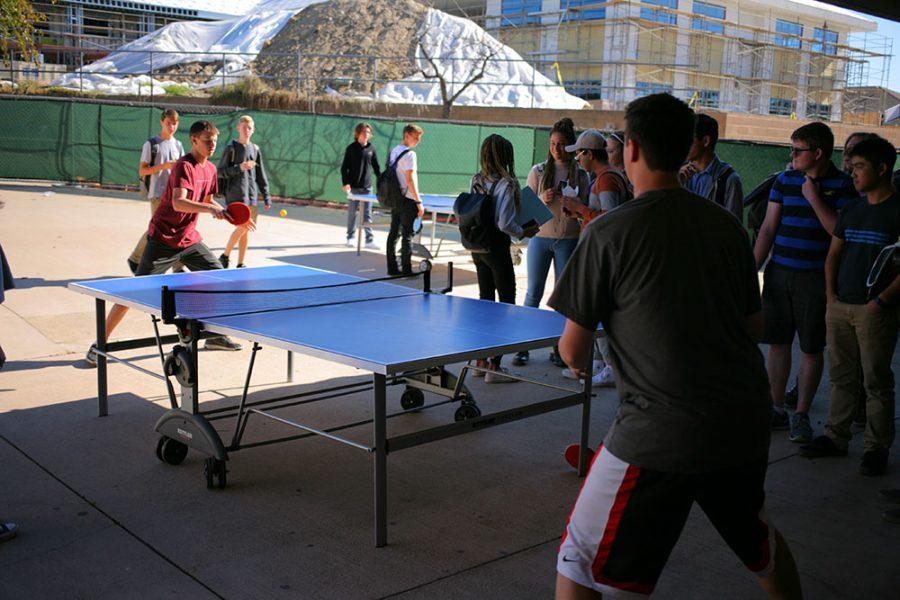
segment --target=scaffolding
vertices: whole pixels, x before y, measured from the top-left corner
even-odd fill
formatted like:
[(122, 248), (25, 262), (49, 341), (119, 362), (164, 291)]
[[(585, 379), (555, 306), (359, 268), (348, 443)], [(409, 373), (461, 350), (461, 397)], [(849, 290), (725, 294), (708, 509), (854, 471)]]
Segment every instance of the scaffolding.
[(721, 15), (676, 10), (663, 1), (613, 0), (602, 2), (564, 0), (557, 11), (526, 12), (526, 1), (520, 14), (486, 15), (485, 28), (520, 53), (551, 79), (561, 78), (568, 90), (604, 109), (621, 110), (635, 97), (662, 91), (673, 93), (695, 106), (728, 111), (841, 121), (845, 113), (854, 113), (869, 105), (867, 94), (847, 94), (848, 89), (865, 88), (876, 96), (887, 83), (892, 51), (892, 39), (869, 31), (858, 33), (830, 22), (797, 31), (777, 31), (773, 24), (784, 15), (756, 4), (728, 3), (728, 20), (723, 6), (703, 5), (722, 10)]

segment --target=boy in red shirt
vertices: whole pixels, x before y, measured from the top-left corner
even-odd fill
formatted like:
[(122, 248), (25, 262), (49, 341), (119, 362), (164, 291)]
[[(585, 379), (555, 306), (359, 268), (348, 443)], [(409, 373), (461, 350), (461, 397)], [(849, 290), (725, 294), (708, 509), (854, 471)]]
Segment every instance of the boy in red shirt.
[[(200, 213), (209, 213), (216, 219), (225, 219), (225, 209), (212, 198), (217, 192), (217, 169), (209, 159), (215, 153), (218, 129), (210, 122), (203, 120), (194, 123), (190, 128), (191, 152), (178, 160), (172, 170), (159, 206), (151, 219), (147, 234), (148, 239), (135, 276), (162, 274), (178, 262), (193, 271), (211, 270), (223, 268), (218, 260), (203, 242), (195, 227)], [(108, 338), (127, 312), (127, 307), (116, 304), (111, 309), (106, 321), (106, 338)], [(225, 336), (207, 339), (204, 347), (212, 349), (240, 350), (241, 346)], [(92, 345), (85, 359), (92, 366), (96, 366), (96, 348)], [(250, 231), (256, 230), (251, 220), (244, 226)]]

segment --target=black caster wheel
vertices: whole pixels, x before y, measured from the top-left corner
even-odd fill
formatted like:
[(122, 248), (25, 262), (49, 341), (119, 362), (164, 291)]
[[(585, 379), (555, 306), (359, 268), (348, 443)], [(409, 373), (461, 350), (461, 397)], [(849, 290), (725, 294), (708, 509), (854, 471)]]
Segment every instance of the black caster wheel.
[(401, 397), (401, 405), (404, 410), (410, 410), (418, 408), (424, 405), (424, 394), (422, 390), (408, 387), (403, 393)]
[(171, 465), (178, 465), (183, 462), (188, 452), (188, 446), (174, 439), (165, 436), (161, 436), (157, 445), (156, 451), (156, 455), (159, 460)]
[(219, 460), (213, 457), (208, 457), (204, 464), (204, 472), (207, 488), (211, 489), (215, 487), (222, 488), (226, 487), (227, 483), (227, 471), (225, 461)]
[(426, 259), (427, 260), (422, 260), (418, 265), (418, 270), (421, 272), (425, 272), (431, 270), (432, 266), (432, 262)]
[(459, 422), (478, 417), (482, 414), (477, 405), (473, 404), (464, 404), (455, 411), (454, 418), (456, 422)]

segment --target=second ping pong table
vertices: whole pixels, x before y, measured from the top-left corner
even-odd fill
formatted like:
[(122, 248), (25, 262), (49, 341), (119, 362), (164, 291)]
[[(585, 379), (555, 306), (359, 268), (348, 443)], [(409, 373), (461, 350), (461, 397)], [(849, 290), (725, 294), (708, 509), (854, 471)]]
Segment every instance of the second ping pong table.
[[(564, 326), (563, 316), (551, 311), (453, 296), (431, 290), (430, 271), (419, 274), (423, 289), (407, 287), (390, 278), (374, 280), (292, 265), (75, 282), (70, 289), (94, 297), (96, 314), (98, 398), (101, 416), (107, 413), (107, 359), (119, 362), (165, 380), (171, 406), (157, 421), (157, 458), (173, 465), (183, 461), (190, 448), (206, 456), (204, 471), (208, 488), (226, 486), (226, 461), (238, 450), (319, 435), (364, 451), (373, 455), (375, 544), (380, 547), (387, 543), (387, 458), (389, 453), (569, 407), (581, 405), (580, 447), (589, 449), (590, 372), (579, 389), (519, 378), (554, 392), (554, 397), (483, 415), (465, 381), (467, 373), (480, 370), (475, 359), (551, 346), (558, 341)], [(248, 395), (255, 359), (263, 345), (317, 357), (373, 373), (371, 380), (258, 400)], [(198, 339), (215, 334), (232, 336), (253, 342), (243, 391), (237, 405), (201, 410), (200, 399)], [(279, 410), (367, 391), (373, 392), (373, 418), (325, 428), (311, 427), (287, 417)], [(104, 337), (107, 302), (115, 302), (151, 315), (155, 336), (147, 339), (107, 342)], [(459, 403), (453, 422), (389, 436), (388, 421), (393, 417), (450, 403)], [(299, 433), (248, 443), (242, 439), (250, 420), (270, 419)], [(164, 372), (161, 376), (114, 354), (118, 351), (150, 346), (158, 349)], [(400, 412), (387, 413), (387, 386), (404, 385)], [(342, 432), (366, 426), (372, 427), (372, 442), (359, 441)], [(211, 423), (226, 418), (232, 421), (231, 440), (224, 440)], [(176, 324), (177, 336), (160, 336), (159, 322)], [(452, 363), (464, 363), (457, 376), (444, 367)], [(586, 473), (586, 453), (580, 453), (579, 475)], [(439, 396), (440, 400), (426, 405), (425, 392)], [(174, 347), (166, 354), (163, 344), (174, 341)], [(172, 378), (180, 385), (180, 404), (175, 389)]]

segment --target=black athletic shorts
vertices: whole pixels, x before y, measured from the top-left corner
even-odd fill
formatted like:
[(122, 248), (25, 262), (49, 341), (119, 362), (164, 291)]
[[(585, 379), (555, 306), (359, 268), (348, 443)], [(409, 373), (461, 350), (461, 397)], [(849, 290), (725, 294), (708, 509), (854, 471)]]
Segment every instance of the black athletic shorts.
[(185, 248), (172, 248), (149, 237), (138, 267), (135, 273), (136, 276), (162, 274), (179, 262), (192, 271), (200, 271), (221, 269), (222, 265), (202, 241)]
[(764, 482), (767, 466), (767, 456), (743, 466), (701, 474), (676, 474), (640, 468), (626, 463), (601, 446), (570, 515), (558, 553), (557, 570), (563, 576), (585, 587), (614, 596), (627, 592), (650, 595), (696, 501), (725, 541), (747, 567), (761, 577), (771, 573), (774, 550), (774, 529), (764, 513)]
[(796, 331), (799, 338), (801, 352), (809, 354), (817, 354), (822, 352), (826, 343), (826, 328), (825, 324), (826, 302), (824, 272), (798, 272), (787, 270), (771, 262), (765, 269), (762, 296), (762, 301), (764, 325), (762, 343), (774, 345), (791, 345)]

